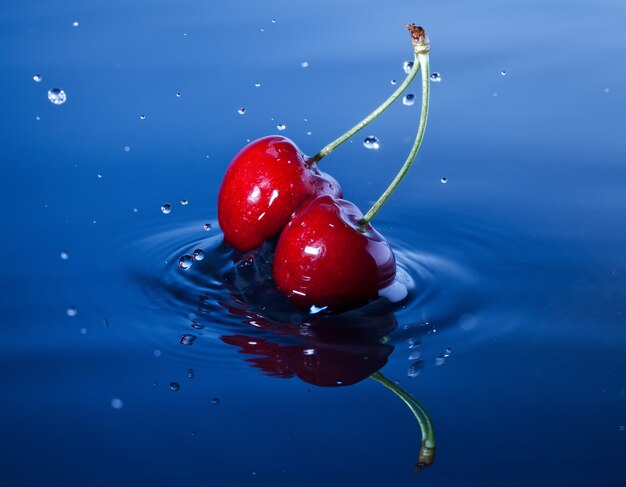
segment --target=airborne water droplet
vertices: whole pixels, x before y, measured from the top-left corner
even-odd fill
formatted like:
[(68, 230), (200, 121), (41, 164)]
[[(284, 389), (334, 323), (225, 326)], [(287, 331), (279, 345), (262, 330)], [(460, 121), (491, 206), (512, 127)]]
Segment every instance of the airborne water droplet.
[(507, 74), (508, 73), (504, 70), (502, 70), (500, 74), (503, 76), (506, 76)]
[(379, 149), (380, 145), (380, 142), (378, 138), (374, 136), (369, 136), (364, 139), (363, 144), (365, 148), (370, 149)]
[(205, 231), (210, 231), (212, 227), (213, 226), (209, 223), (205, 223), (203, 228), (204, 228)]
[(163, 214), (170, 214), (172, 210), (172, 205), (168, 203), (166, 203), (161, 206), (161, 210)]
[(241, 107), (238, 109), (238, 113), (241, 115), (245, 114), (246, 110), (246, 108), (245, 107)]
[(78, 21), (74, 21), (72, 24), (72, 26), (76, 28), (77, 27), (79, 26), (79, 22)]
[(220, 403), (220, 398), (218, 397), (214, 397), (211, 399), (211, 403), (216, 405)]
[(118, 398), (113, 398), (111, 401), (111, 406), (115, 409), (122, 409), (124, 404), (122, 399)]
[(412, 73), (411, 72), (414, 65), (414, 62), (410, 61), (405, 61), (403, 64), (403, 69), (406, 74)]
[(433, 72), (430, 76), (430, 78), (431, 82), (435, 82), (437, 83), (442, 81), (442, 78), (439, 72)]
[(446, 177), (442, 177), (440, 180), (442, 184), (446, 184), (447, 183), (447, 179)]
[(177, 92), (176, 95), (177, 98), (180, 98), (182, 96), (181, 92)]
[(196, 261), (201, 261), (204, 259), (205, 255), (204, 251), (201, 249), (195, 249), (193, 253), (193, 259)]
[(75, 317), (77, 314), (77, 308), (71, 306), (66, 309), (66, 314), (71, 317)]
[(396, 85), (397, 83), (398, 82), (394, 79), (393, 79), (390, 81), (391, 85)]
[(180, 202), (180, 204), (186, 206), (184, 205), (188, 205), (188, 200), (186, 199), (181, 199)]
[(62, 260), (67, 260), (69, 258), (69, 254), (67, 252), (63, 251), (61, 251), (59, 255)]
[(195, 335), (190, 334), (186, 334), (182, 336), (180, 340), (180, 344), (186, 346), (191, 346), (193, 343), (197, 338)]
[(187, 270), (191, 268), (194, 258), (190, 255), (183, 255), (179, 260), (178, 267), (183, 270)]
[(179, 391), (180, 387), (180, 385), (179, 384), (175, 382), (171, 382), (169, 385), (169, 389), (173, 391)]
[(286, 125), (282, 123), (280, 124), (279, 124), (275, 127), (279, 130), (282, 131), (286, 129)]
[(142, 114), (139, 116), (140, 120), (144, 120), (146, 119), (146, 115)]
[(67, 99), (67, 97), (66, 93), (62, 90), (58, 88), (54, 88), (48, 91), (48, 98), (50, 102), (56, 105), (61, 105), (65, 103)]
[(303, 68), (308, 68), (309, 66), (309, 62), (305, 61), (304, 61), (299, 65)]
[(40, 74), (36, 74), (33, 76), (33, 80), (38, 83), (42, 81), (43, 78), (42, 77)]
[(403, 104), (406, 106), (410, 106), (414, 105), (415, 101), (415, 95), (413, 94), (407, 94), (403, 99)]
[(253, 85), (257, 88), (261, 87), (261, 83), (256, 83)]

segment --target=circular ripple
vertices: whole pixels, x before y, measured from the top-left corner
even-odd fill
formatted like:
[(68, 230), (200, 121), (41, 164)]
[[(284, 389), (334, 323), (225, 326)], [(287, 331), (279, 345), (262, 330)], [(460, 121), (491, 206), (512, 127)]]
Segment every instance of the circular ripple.
[[(131, 255), (142, 255), (141, 259), (133, 259), (130, 267), (141, 296), (139, 303), (144, 315), (147, 310), (150, 314), (150, 320), (142, 319), (137, 323), (137, 337), (152, 344), (158, 355), (173, 357), (195, 365), (202, 363), (224, 366), (241, 366), (245, 363), (226, 343), (229, 336), (244, 335), (289, 344), (302, 339), (311, 329), (319, 335), (319, 323), (332, 323), (323, 329), (333, 328), (332, 337), (325, 331), (321, 332), (324, 340), (344, 340), (364, 335), (364, 329), (380, 328), (381, 335), (377, 339), (389, 335), (393, 344), (448, 325), (475, 311), (483, 301), (471, 285), (473, 275), (461, 265), (436, 254), (417, 250), (403, 240), (396, 238), (393, 231), (385, 232), (396, 256), (398, 271), (396, 280), (399, 286), (406, 288), (404, 299), (394, 303), (381, 298), (358, 310), (340, 315), (313, 316), (294, 307), (274, 287), (271, 276), (272, 246), (268, 244), (261, 249), (244, 255), (234, 253), (223, 241), (222, 235), (216, 226), (208, 238), (198, 238), (200, 223), (187, 224), (134, 241)], [(185, 270), (178, 265), (181, 256), (192, 255), (198, 248), (203, 250), (204, 258)], [(349, 335), (337, 333), (337, 328), (350, 330)]]

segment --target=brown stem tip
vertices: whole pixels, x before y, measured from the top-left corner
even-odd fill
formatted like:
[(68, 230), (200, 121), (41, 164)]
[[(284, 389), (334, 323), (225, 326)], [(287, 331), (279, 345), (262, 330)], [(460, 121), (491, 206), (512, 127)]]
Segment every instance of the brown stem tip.
[(408, 29), (411, 36), (414, 48), (416, 54), (422, 53), (426, 53), (430, 51), (430, 45), (428, 37), (425, 31), (422, 27), (413, 23), (407, 25), (407, 29)]

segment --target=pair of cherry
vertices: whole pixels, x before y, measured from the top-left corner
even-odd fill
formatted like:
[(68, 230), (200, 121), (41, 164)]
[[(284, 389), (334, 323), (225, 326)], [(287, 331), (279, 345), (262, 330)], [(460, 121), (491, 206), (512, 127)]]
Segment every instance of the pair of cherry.
[[(240, 252), (247, 252), (280, 235), (276, 248), (272, 269), (276, 286), (300, 307), (313, 310), (339, 311), (360, 306), (377, 297), (379, 290), (391, 284), (395, 277), (396, 269), (394, 254), (384, 237), (371, 226), (370, 220), (394, 190), (415, 158), (423, 137), (428, 109), (428, 63), (429, 41), (423, 29), (412, 24), (408, 28), (412, 39), (415, 57), (413, 70), (392, 96), (366, 118), (313, 157), (306, 157), (291, 140), (280, 136), (268, 136), (250, 143), (236, 155), (227, 170), (218, 195), (218, 219), (226, 242)], [(416, 139), (406, 162), (388, 189), (365, 216), (354, 204), (342, 198), (342, 191), (337, 181), (317, 168), (319, 160), (364, 127), (386, 109), (406, 88), (420, 68), (422, 72), (422, 109)]]

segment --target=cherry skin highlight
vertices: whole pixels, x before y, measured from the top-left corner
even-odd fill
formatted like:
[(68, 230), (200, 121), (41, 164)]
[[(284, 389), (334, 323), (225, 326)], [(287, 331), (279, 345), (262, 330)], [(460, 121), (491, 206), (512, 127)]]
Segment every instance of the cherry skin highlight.
[(321, 195), (299, 209), (282, 233), (277, 245), (272, 269), (275, 282), (279, 290), (287, 295), (298, 306), (308, 310), (313, 306), (331, 311), (341, 311), (360, 306), (377, 297), (379, 290), (391, 284), (395, 276), (396, 268), (394, 255), (386, 240), (369, 224), (361, 224), (363, 214), (353, 203), (328, 195)]
[(218, 220), (226, 242), (240, 252), (246, 252), (262, 245), (263, 241), (272, 239), (280, 233), (296, 209), (307, 200), (321, 194), (329, 194), (341, 198), (341, 189), (338, 183), (330, 176), (320, 171), (312, 159), (304, 155), (292, 141), (282, 136), (268, 136), (252, 142), (245, 147), (234, 157), (225, 174), (218, 196)]

